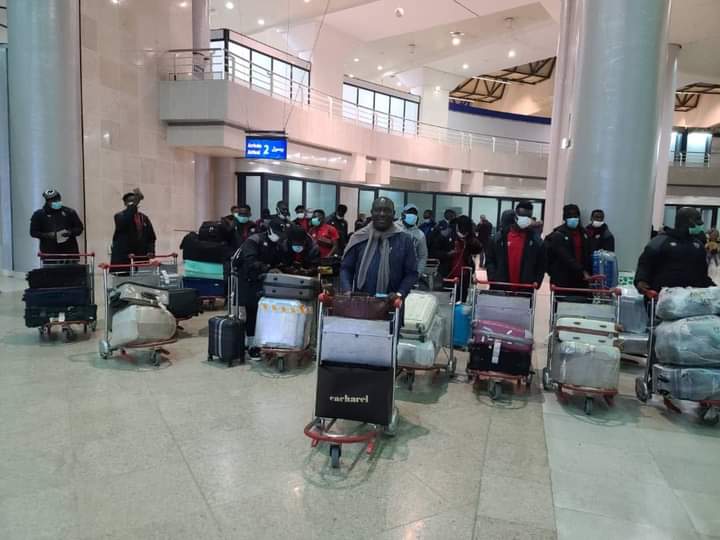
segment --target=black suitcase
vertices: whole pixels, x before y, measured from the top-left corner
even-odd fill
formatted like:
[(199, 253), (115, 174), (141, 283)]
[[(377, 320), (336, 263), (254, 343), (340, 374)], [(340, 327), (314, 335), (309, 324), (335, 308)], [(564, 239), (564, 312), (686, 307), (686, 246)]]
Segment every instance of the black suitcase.
[(72, 287), (88, 287), (88, 266), (79, 264), (59, 264), (57, 265), (49, 265), (29, 271), (26, 276), (28, 283), (30, 289), (43, 288)]
[(167, 289), (169, 296), (169, 300), (168, 309), (176, 318), (180, 319), (194, 317), (200, 313), (200, 303), (197, 290), (192, 288), (179, 288), (175, 289)]
[(26, 307), (25, 312), (25, 321), (26, 327), (31, 328), (39, 327), (49, 323), (51, 318), (58, 318), (60, 313), (64, 313), (64, 320), (70, 322), (84, 322), (91, 323), (97, 321), (97, 306), (93, 304), (78, 306), (68, 306), (63, 308), (47, 307)]
[(343, 419), (389, 426), (392, 416), (392, 402), (394, 379), (391, 368), (379, 368), (323, 362), (318, 367), (315, 413), (317, 417)]
[(183, 252), (183, 258), (201, 262), (224, 263), (232, 256), (232, 248), (227, 244), (222, 242), (202, 241), (196, 233), (190, 233), (184, 237), (180, 246)]
[(531, 353), (520, 351), (510, 351), (501, 349), (495, 363), (493, 360), (493, 347), (494, 341), (489, 343), (471, 345), (469, 351), (469, 361), (466, 369), (481, 371), (495, 371), (511, 375), (528, 375), (531, 370)]
[(227, 363), (229, 367), (233, 367), (237, 359), (244, 361), (246, 329), (245, 324), (246, 318), (244, 310), (240, 309), (239, 304), (237, 275), (233, 273), (230, 277), (230, 283), (227, 300), (228, 314), (224, 316), (216, 316), (209, 319), (208, 346), (208, 361), (212, 361), (216, 358)]
[(225, 242), (225, 234), (221, 222), (217, 221), (207, 221), (202, 223), (198, 231), (198, 236), (201, 241), (218, 242)]
[(48, 308), (55, 307), (59, 307), (63, 308), (69, 306), (86, 305), (90, 303), (89, 289), (86, 287), (61, 287), (59, 288), (26, 289), (24, 293), (23, 298), (27, 307), (44, 307)]
[(305, 276), (299, 276), (287, 274), (271, 273), (265, 275), (263, 282), (263, 296), (271, 298), (277, 298), (303, 300), (312, 300), (317, 296), (320, 290), (320, 283), (318, 279)]

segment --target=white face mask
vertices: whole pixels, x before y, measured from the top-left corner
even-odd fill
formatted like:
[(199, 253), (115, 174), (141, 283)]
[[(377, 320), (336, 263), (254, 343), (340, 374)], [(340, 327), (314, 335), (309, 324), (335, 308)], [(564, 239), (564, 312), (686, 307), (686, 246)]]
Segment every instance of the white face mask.
[(592, 225), (595, 228), (599, 228), (603, 226), (604, 225), (604, 221), (594, 221), (593, 220)]
[(517, 224), (519, 228), (524, 229), (525, 229), (531, 225), (531, 218), (527, 216), (518, 216), (517, 219)]
[(306, 217), (305, 213), (297, 213), (296, 216), (297, 219), (304, 219)]
[(279, 239), (279, 235), (271, 231), (269, 231), (268, 234), (268, 238), (271, 242), (276, 243)]

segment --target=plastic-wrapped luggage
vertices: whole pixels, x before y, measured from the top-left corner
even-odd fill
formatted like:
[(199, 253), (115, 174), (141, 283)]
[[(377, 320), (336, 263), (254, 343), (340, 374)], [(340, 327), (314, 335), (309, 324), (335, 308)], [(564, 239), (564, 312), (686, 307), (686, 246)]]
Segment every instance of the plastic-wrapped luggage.
[(290, 349), (305, 349), (309, 344), (311, 327), (315, 312), (312, 303), (298, 300), (267, 298), (262, 297), (259, 302), (254, 342), (256, 346), (260, 347)]
[(270, 298), (283, 298), (301, 300), (312, 300), (317, 296), (320, 290), (320, 283), (318, 279), (309, 277), (278, 273), (267, 273), (263, 280), (263, 296)]
[(613, 288), (617, 286), (618, 280), (618, 267), (616, 254), (613, 252), (603, 250), (599, 250), (592, 253), (592, 264), (593, 274), (606, 276), (602, 285), (606, 288)]
[(497, 341), (501, 343), (502, 348), (509, 351), (528, 352), (532, 352), (533, 342), (533, 338), (532, 333), (528, 330), (508, 323), (491, 320), (477, 320), (472, 322), (473, 332), (473, 342), (477, 344)]
[(658, 361), (663, 364), (700, 367), (720, 366), (720, 317), (711, 315), (686, 318), (675, 321), (666, 321), (657, 326), (655, 333), (655, 351)]
[(656, 307), (656, 316), (663, 320), (673, 320), (696, 316), (720, 314), (720, 287), (696, 288), (669, 287), (661, 290)]
[(379, 366), (392, 366), (392, 355), (393, 339), (388, 321), (359, 319), (333, 316), (324, 316), (322, 332), (321, 360), (351, 364)]
[(24, 292), (23, 299), (27, 307), (64, 307), (70, 305), (85, 305), (90, 303), (90, 293), (88, 287), (56, 287), (58, 288), (26, 289)]
[(220, 263), (197, 261), (186, 259), (184, 262), (184, 276), (197, 278), (223, 280), (225, 279), (225, 264)]
[(617, 336), (617, 331), (614, 322), (583, 318), (563, 317), (557, 320), (556, 326), (558, 330), (558, 337), (560, 341), (565, 342), (572, 341), (600, 345), (612, 346)]
[(430, 329), (422, 335), (422, 339), (406, 338), (401, 338), (398, 340), (397, 355), (397, 362), (399, 365), (428, 367), (434, 365), (438, 352), (443, 345), (443, 337), (445, 333), (445, 318), (437, 314), (433, 319)]
[(28, 283), (30, 289), (41, 288), (74, 287), (85, 287), (89, 286), (88, 279), (88, 265), (74, 264), (70, 264), (62, 264), (50, 265), (31, 270), (26, 276)]
[(429, 331), (438, 312), (438, 297), (432, 294), (412, 292), (408, 295), (405, 302), (404, 319), (404, 323), (400, 333), (405, 337), (422, 338)]
[(166, 341), (172, 338), (176, 331), (176, 319), (163, 305), (151, 306), (130, 305), (113, 314), (111, 342), (113, 347), (117, 347), (129, 345), (137, 345), (145, 343)]
[(557, 343), (554, 348), (551, 366), (551, 379), (559, 383), (601, 389), (612, 390), (618, 388), (621, 355), (618, 348), (602, 345), (595, 345), (579, 342), (570, 341)]
[(675, 398), (695, 401), (720, 399), (720, 369), (692, 368), (675, 367), (656, 364), (652, 367), (653, 386), (658, 393), (666, 394)]
[(495, 293), (493, 291), (475, 295), (475, 316), (479, 319), (508, 323), (517, 327), (526, 328), (531, 328), (532, 311), (529, 297), (525, 296), (509, 295), (501, 292)]
[(132, 303), (138, 300), (155, 300), (165, 305), (172, 314), (177, 318), (185, 318), (192, 317), (199, 314), (200, 308), (197, 290), (190, 288), (173, 288), (169, 289), (157, 287), (150, 287), (139, 283), (126, 282), (117, 287), (114, 294), (110, 296), (112, 302), (122, 302)]
[(619, 299), (619, 323), (625, 333), (646, 334), (648, 327), (648, 313), (643, 296), (633, 287), (621, 287), (621, 295)]

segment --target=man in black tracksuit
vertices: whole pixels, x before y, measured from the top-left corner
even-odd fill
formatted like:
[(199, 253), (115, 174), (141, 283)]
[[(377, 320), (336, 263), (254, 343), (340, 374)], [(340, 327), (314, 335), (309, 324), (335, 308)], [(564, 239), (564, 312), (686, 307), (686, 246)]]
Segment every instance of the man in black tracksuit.
[(580, 211), (578, 206), (574, 204), (569, 204), (563, 207), (563, 217), (564, 223), (546, 237), (545, 242), (548, 272), (552, 284), (560, 287), (573, 288), (589, 288), (588, 282), (592, 269), (592, 263), (589, 238), (580, 223)]
[[(543, 242), (537, 233), (531, 226), (532, 204), (528, 202), (520, 202), (514, 211), (510, 210), (503, 214), (503, 223), (498, 232), (488, 242), (486, 249), (486, 269), (489, 281), (509, 283), (530, 284), (536, 283), (538, 287), (543, 282), (546, 266)], [(507, 287), (494, 286), (493, 289), (502, 289)]]
[(126, 264), (130, 262), (129, 255), (132, 254), (141, 258), (151, 258), (155, 255), (156, 236), (153, 226), (148, 216), (137, 209), (144, 197), (141, 191), (137, 188), (123, 196), (124, 209), (114, 215), (115, 230), (113, 235), (111, 257), (111, 265)]
[(74, 209), (62, 205), (61, 195), (57, 190), (49, 189), (42, 194), (46, 202), (42, 208), (34, 212), (31, 218), (30, 231), (31, 237), (39, 239), (40, 251), (44, 253), (79, 253), (77, 237), (81, 235), (84, 229), (82, 222)]
[(638, 261), (635, 277), (635, 285), (641, 293), (651, 289), (658, 292), (665, 287), (707, 287), (715, 285), (708, 276), (708, 266), (705, 248), (705, 237), (701, 214), (696, 209), (687, 207), (679, 208), (676, 216), (675, 227), (652, 239), (646, 246)]
[(599, 250), (603, 250), (611, 252), (615, 252), (615, 241), (614, 236), (610, 231), (605, 221), (604, 211), (600, 209), (592, 210), (591, 217), (591, 222), (587, 227), (586, 231), (590, 241), (590, 247), (591, 253)]

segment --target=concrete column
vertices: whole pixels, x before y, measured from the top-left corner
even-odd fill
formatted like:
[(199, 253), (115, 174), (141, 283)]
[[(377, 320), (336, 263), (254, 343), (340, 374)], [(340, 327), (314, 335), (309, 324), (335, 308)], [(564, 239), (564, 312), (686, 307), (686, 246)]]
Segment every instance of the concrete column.
[(390, 185), (390, 160), (386, 159), (378, 158), (375, 163), (376, 173), (376, 183), (383, 185)]
[[(420, 122), (441, 128), (447, 128), (449, 115), (449, 90), (436, 85), (430, 86), (423, 86), (422, 89), (419, 116)], [(444, 139), (445, 135), (444, 130), (440, 129), (436, 130), (422, 126), (423, 134), (440, 139)]]
[(363, 183), (366, 182), (367, 168), (367, 158), (365, 154), (354, 153), (348, 160), (347, 164), (343, 172), (343, 179), (347, 181)]
[(484, 190), (484, 171), (474, 171), (471, 175), (471, 180), (470, 185), (469, 192), (474, 195), (482, 194)]
[(633, 271), (639, 254), (649, 238), (652, 213), (655, 171), (657, 158), (661, 70), (666, 50), (670, 1), (666, 0), (604, 0), (600, 2), (589, 0), (565, 0), (577, 4), (579, 32), (578, 57), (570, 133), (564, 201), (578, 204), (586, 221), (592, 208), (604, 208), (609, 226), (616, 231), (616, 248), (620, 270)]
[(660, 128), (658, 135), (659, 142), (656, 165), (654, 200), (652, 223), (656, 230), (661, 230), (664, 219), (664, 208), (667, 191), (667, 183), (670, 163), (669, 158), (669, 149), (674, 117), (675, 95), (677, 84), (677, 61), (681, 46), (677, 44), (669, 44), (667, 48), (666, 61), (664, 68), (662, 87), (663, 92), (660, 115), (661, 115)]
[(443, 191), (450, 192), (461, 192), (462, 182), (462, 169), (450, 169), (447, 176), (447, 180), (443, 188)]
[(214, 157), (210, 159), (212, 179), (213, 205), (213, 216), (223, 216), (229, 214), (231, 206), (237, 204), (237, 189), (236, 162), (235, 158), (227, 157)]
[[(211, 183), (211, 169), (209, 156), (199, 154), (195, 154), (194, 160), (195, 174), (195, 209), (196, 213), (195, 220), (197, 225), (204, 221), (212, 220), (218, 217), (214, 211), (214, 202)], [(207, 49), (210, 45), (209, 9), (209, 0), (193, 0), (192, 9), (192, 35), (193, 49)], [(202, 79), (204, 75), (205, 63), (203, 59), (204, 53), (194, 54), (193, 76)]]
[(12, 206), (10, 167), (9, 126), (7, 64), (7, 47), (0, 47), (0, 270), (11, 271), (13, 267)]
[(84, 191), (81, 108), (80, 49), (80, 16), (78, 0), (10, 0), (7, 7), (9, 32), (8, 57), (8, 73), (13, 242), (13, 264), (16, 271), (25, 271), (37, 265), (37, 243), (29, 239), (29, 223), (32, 212), (43, 205), (42, 192), (51, 187), (59, 190), (66, 205), (74, 208), (84, 220)]

